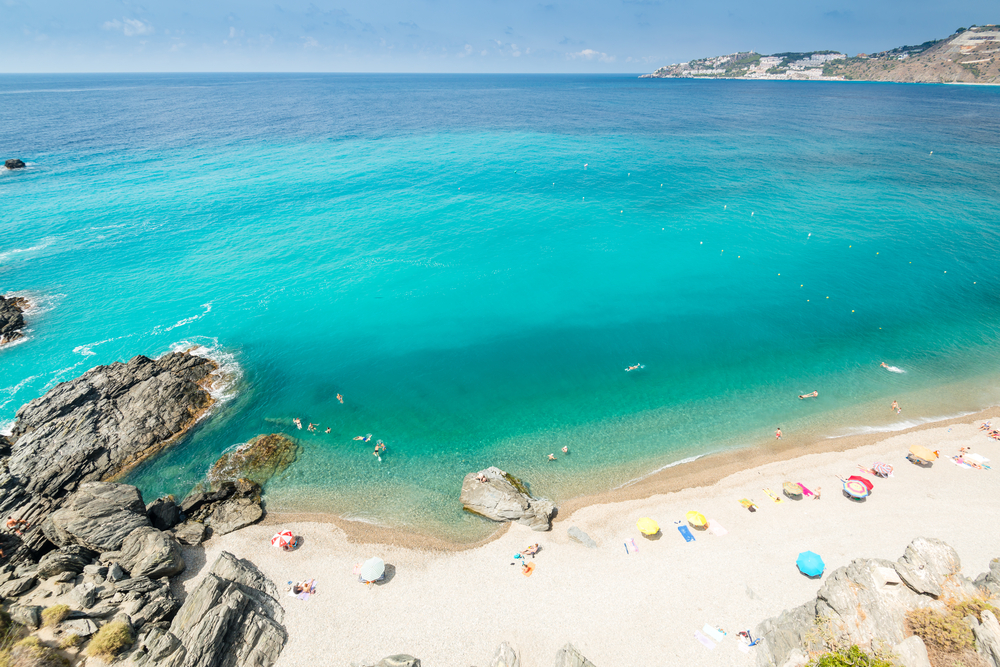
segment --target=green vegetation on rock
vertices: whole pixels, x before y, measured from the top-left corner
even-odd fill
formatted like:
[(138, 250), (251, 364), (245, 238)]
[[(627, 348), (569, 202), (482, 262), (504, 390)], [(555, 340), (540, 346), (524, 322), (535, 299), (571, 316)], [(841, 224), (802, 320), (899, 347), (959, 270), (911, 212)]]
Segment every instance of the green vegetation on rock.
[(944, 612), (926, 608), (917, 609), (907, 613), (906, 619), (912, 632), (922, 638), (930, 653), (942, 653), (952, 655), (964, 653), (973, 649), (975, 640), (971, 628), (964, 620), (968, 616), (974, 616), (978, 621), (982, 621), (981, 615), (984, 610), (998, 611), (994, 606), (979, 597), (960, 600), (947, 600)]
[(43, 627), (49, 627), (57, 625), (68, 617), (70, 610), (69, 606), (65, 604), (60, 604), (49, 607), (42, 611), (41, 615), (42, 617)]
[(856, 645), (852, 645), (848, 649), (832, 651), (821, 655), (814, 660), (808, 663), (808, 667), (894, 667), (892, 662), (881, 657), (867, 654)]
[(88, 656), (100, 658), (108, 662), (132, 644), (134, 640), (130, 629), (124, 622), (114, 621), (100, 628), (90, 641), (86, 651)]
[(59, 654), (56, 650), (43, 644), (37, 637), (29, 636), (19, 641), (8, 649), (0, 652), (0, 667), (68, 667), (71, 663)]
[(209, 481), (213, 484), (241, 479), (248, 479), (262, 486), (273, 476), (283, 471), (296, 460), (299, 448), (290, 438), (280, 434), (259, 435), (231, 451), (224, 453), (212, 467), (208, 475)]

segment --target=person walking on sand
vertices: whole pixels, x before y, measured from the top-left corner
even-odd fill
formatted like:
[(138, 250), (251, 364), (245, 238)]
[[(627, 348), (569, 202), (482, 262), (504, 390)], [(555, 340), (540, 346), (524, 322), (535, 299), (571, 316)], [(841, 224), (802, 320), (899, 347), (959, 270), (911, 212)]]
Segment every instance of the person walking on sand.
[(899, 403), (895, 400), (894, 399), (891, 406), (891, 410), (895, 411), (897, 414), (901, 413), (901, 409), (898, 404)]
[(776, 439), (779, 440), (782, 438), (782, 432), (779, 426), (776, 431)]

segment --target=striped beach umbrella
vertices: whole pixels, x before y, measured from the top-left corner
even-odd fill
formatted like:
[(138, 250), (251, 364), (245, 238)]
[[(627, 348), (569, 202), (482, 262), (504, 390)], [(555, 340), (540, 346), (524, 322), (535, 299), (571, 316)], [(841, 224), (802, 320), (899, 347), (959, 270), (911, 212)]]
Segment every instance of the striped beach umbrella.
[(295, 539), (294, 534), (289, 530), (285, 530), (274, 535), (271, 539), (271, 545), (277, 548), (285, 548), (294, 543)]
[(891, 475), (893, 471), (893, 467), (891, 465), (881, 462), (875, 462), (872, 467), (872, 471), (877, 475), (883, 477), (887, 477)]
[(860, 480), (851, 478), (853, 479), (842, 480), (844, 492), (851, 497), (857, 499), (864, 499), (869, 495), (870, 491), (867, 485)]

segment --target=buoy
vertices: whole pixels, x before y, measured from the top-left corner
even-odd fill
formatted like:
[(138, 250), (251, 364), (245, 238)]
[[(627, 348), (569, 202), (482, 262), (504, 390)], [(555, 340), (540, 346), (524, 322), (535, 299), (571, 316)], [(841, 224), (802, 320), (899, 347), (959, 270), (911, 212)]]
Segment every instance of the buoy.
[(724, 210), (728, 209), (727, 208), (727, 205), (724, 205)]

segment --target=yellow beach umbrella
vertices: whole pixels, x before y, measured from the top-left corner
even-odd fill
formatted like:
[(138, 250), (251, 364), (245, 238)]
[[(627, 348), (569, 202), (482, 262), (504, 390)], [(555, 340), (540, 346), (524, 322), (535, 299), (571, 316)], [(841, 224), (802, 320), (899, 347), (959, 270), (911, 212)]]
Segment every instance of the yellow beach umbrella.
[(649, 518), (644, 517), (639, 519), (636, 524), (640, 532), (645, 535), (654, 535), (660, 530), (657, 522)]
[(918, 445), (914, 445), (910, 447), (909, 452), (913, 457), (927, 462), (931, 462), (938, 458), (937, 454), (933, 451), (925, 447)]
[(687, 521), (696, 527), (702, 527), (706, 526), (708, 522), (704, 515), (698, 512), (694, 511), (689, 511), (686, 515)]

